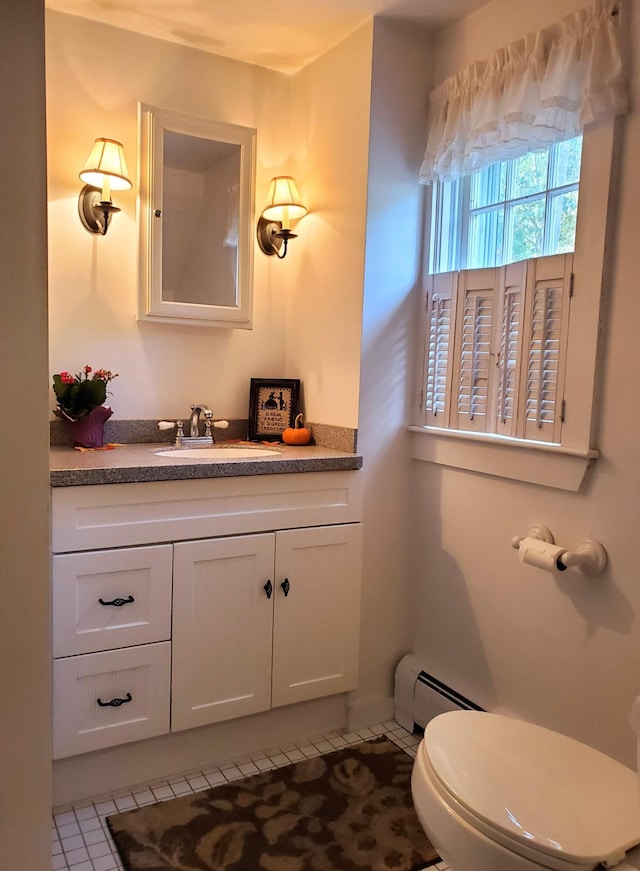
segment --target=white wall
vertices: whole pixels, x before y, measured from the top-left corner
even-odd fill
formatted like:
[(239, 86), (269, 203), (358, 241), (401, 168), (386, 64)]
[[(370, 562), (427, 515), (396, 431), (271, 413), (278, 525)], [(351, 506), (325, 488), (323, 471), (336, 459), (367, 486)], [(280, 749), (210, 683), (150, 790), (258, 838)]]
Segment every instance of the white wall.
[(2, 704), (0, 719), (0, 842), (3, 868), (48, 871), (50, 864), (51, 753), (50, 740), (50, 663), (47, 360), (45, 123), (44, 88), (44, 12), (42, 0), (26, 0), (3, 7), (3, 26), (0, 30), (0, 73), (3, 83), (0, 99), (0, 125), (3, 131), (0, 167), (0, 261), (3, 265), (0, 298), (0, 360), (3, 368), (2, 419), (0, 438), (0, 693)]
[[(252, 331), (177, 326), (137, 322), (137, 229), (136, 225), (137, 101), (258, 129), (256, 208), (261, 209), (271, 176), (288, 168), (290, 159), (289, 126), (290, 80), (287, 76), (60, 13), (47, 12), (47, 99), (49, 166), (50, 263), (50, 371), (76, 370), (87, 364), (120, 372), (109, 398), (116, 418), (184, 417), (190, 403), (204, 400), (218, 416), (247, 417), (250, 377), (284, 377), (285, 327), (281, 264), (255, 250), (255, 325)], [(92, 236), (82, 227), (77, 215), (78, 177), (95, 137), (107, 136), (122, 140), (134, 183), (133, 191), (114, 193), (114, 202), (124, 210), (114, 218), (107, 237)]]
[[(640, 349), (636, 333), (640, 315), (640, 295), (637, 291), (637, 204), (640, 198), (640, 112), (635, 108), (620, 121), (621, 149), (616, 168), (622, 181), (615, 209), (611, 278), (606, 284), (606, 312), (599, 447), (602, 454), (581, 492), (575, 494), (463, 472), (415, 461), (413, 469), (414, 594), (412, 645), (431, 672), (486, 707), (499, 708), (581, 739), (631, 765), (635, 765), (635, 741), (628, 724), (628, 713), (640, 686), (640, 608), (635, 529), (640, 513), (639, 409), (635, 381), (640, 368)], [(575, 0), (496, 0), (445, 33), (436, 44), (436, 81), (529, 31), (548, 25), (584, 3)], [(590, 534), (604, 542), (611, 564), (603, 578), (590, 580), (571, 570), (557, 582), (544, 572), (520, 565), (508, 542), (513, 535), (521, 534), (535, 521), (548, 525), (560, 543), (575, 544)], [(631, 45), (640, 45), (640, 3), (634, 0), (623, 4), (629, 14), (624, 26)], [(640, 79), (636, 64), (632, 80), (632, 106), (638, 107)]]
[(350, 427), (358, 427), (358, 394), (366, 218), (367, 170), (371, 76), (371, 46), (373, 27), (371, 20), (299, 73), (293, 79), (292, 129), (297, 143), (295, 172), (303, 199), (311, 211), (298, 225), (299, 238), (291, 244), (288, 263), (289, 305), (287, 316), (287, 377), (302, 377), (308, 420)]
[(415, 324), (421, 289), (415, 285), (420, 269), (423, 191), (416, 181), (424, 145), (424, 96), (431, 80), (432, 55), (429, 36), (417, 27), (377, 18), (374, 29), (364, 298), (359, 427), (359, 447), (364, 456), (365, 499), (361, 677), (352, 712), (355, 724), (392, 716), (392, 708), (386, 712), (375, 706), (390, 695), (394, 666), (410, 648), (410, 584), (409, 533), (411, 521), (409, 497), (411, 465), (407, 425), (410, 420), (416, 331)]

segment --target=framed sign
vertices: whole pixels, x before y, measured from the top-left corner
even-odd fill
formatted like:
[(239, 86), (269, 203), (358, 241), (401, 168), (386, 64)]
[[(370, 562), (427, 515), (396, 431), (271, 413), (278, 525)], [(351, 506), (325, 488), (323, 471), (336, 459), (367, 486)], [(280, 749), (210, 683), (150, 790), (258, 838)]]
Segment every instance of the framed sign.
[(300, 380), (284, 379), (251, 379), (248, 435), (249, 441), (262, 440), (276, 440), (281, 438), (283, 430), (293, 426), (298, 409), (300, 389)]

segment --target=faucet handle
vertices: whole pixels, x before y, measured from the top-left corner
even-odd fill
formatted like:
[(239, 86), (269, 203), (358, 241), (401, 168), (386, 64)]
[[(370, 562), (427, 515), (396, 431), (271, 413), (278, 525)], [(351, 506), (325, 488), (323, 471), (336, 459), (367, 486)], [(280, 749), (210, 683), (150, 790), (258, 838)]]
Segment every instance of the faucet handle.
[(181, 445), (182, 441), (184, 437), (183, 426), (183, 421), (177, 419), (176, 424), (177, 429), (176, 434), (175, 445), (177, 446)]

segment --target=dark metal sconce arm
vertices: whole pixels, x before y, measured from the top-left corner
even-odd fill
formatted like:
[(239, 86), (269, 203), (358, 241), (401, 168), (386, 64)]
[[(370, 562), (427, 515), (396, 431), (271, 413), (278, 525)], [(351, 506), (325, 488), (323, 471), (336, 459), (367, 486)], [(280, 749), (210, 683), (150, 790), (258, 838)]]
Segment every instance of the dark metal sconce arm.
[[(287, 252), (287, 246), (289, 240), (297, 237), (297, 234), (293, 233), (288, 229), (282, 229), (282, 222), (270, 221), (262, 217), (258, 220), (257, 231), (257, 239), (260, 249), (268, 256), (276, 255), (280, 259), (285, 259)], [(282, 248), (283, 254), (279, 253)]]
[(80, 192), (78, 203), (78, 209), (81, 222), (87, 231), (96, 234), (106, 235), (111, 215), (121, 210), (114, 206), (111, 201), (101, 201), (102, 189), (89, 185), (85, 185)]

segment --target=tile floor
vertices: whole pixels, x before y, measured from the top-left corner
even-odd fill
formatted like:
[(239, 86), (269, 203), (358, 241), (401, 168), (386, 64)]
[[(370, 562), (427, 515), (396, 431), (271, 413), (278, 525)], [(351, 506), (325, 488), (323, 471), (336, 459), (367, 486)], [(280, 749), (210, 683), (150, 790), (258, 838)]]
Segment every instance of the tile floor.
[[(256, 773), (286, 765), (306, 757), (314, 756), (381, 735), (385, 735), (414, 758), (419, 737), (412, 735), (392, 720), (369, 728), (348, 733), (334, 732), (305, 741), (255, 753), (249, 756), (137, 787), (108, 796), (103, 796), (54, 809), (52, 831), (52, 871), (122, 871), (122, 866), (105, 823), (106, 816), (122, 811), (198, 791)], [(434, 867), (438, 871), (450, 871), (443, 861)]]

